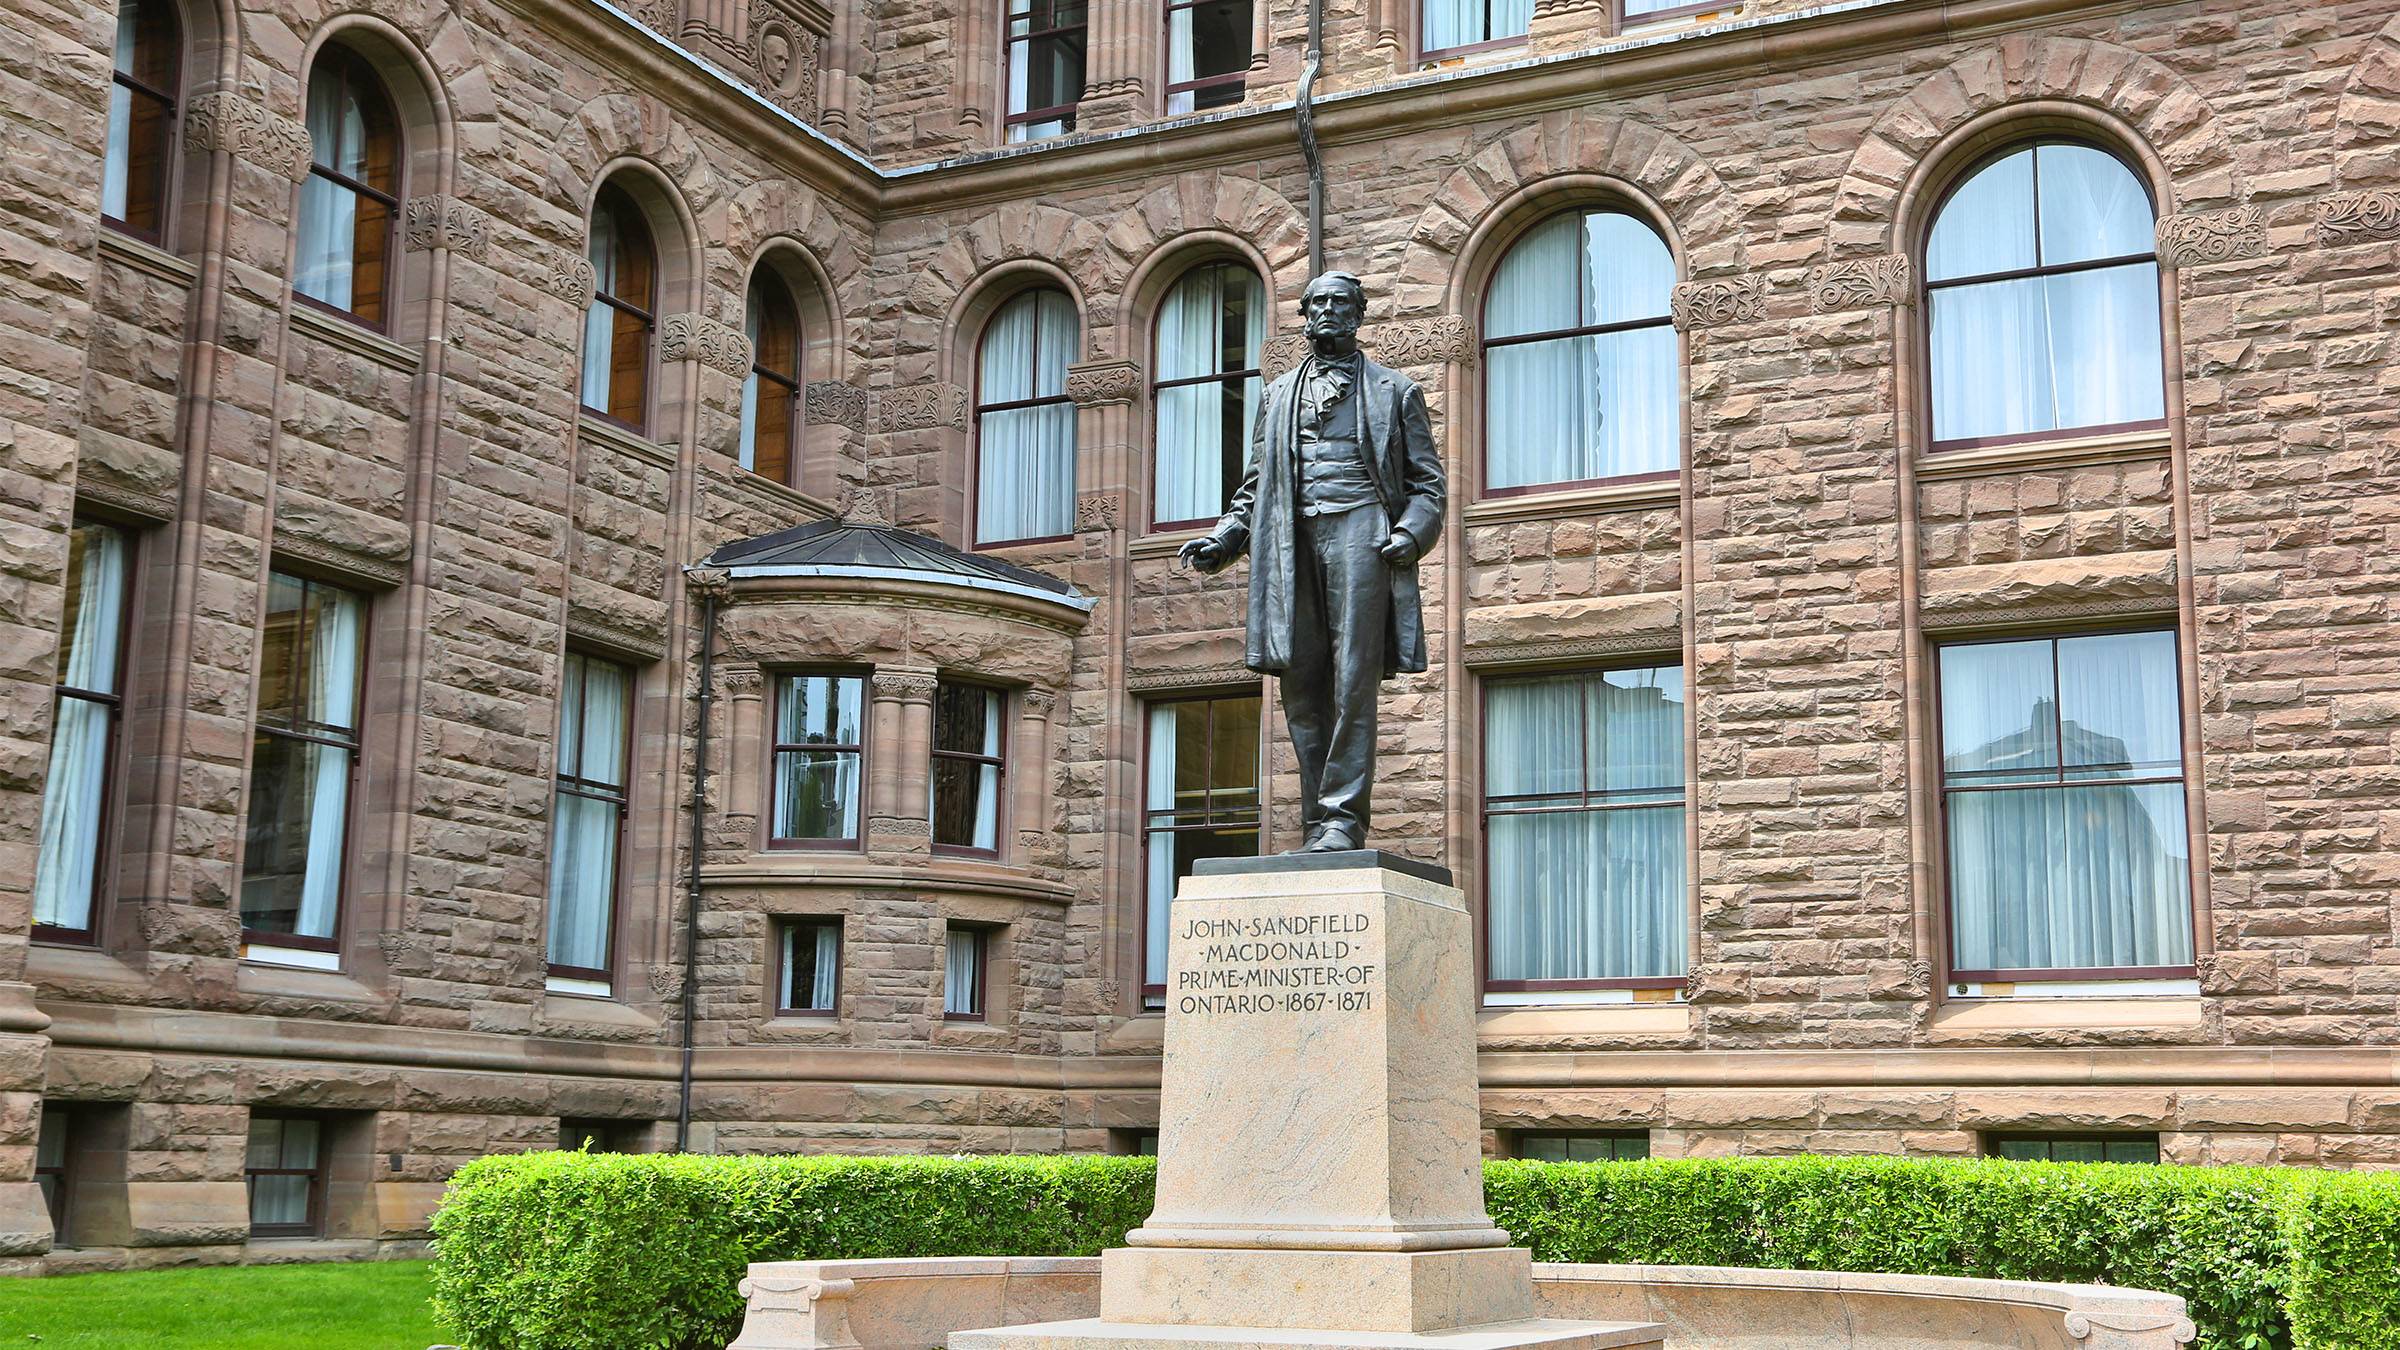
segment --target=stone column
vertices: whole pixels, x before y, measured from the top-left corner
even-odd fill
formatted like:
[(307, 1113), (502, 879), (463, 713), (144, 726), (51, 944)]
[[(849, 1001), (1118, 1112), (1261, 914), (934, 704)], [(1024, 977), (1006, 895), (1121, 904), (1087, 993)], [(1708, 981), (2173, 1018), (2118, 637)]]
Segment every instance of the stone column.
[(1607, 0), (1535, 0), (1529, 23), (1529, 48), (1535, 55), (1574, 51), (1596, 45), (1608, 37), (1611, 24), (1611, 7)]
[(1090, 10), (1085, 88), (1077, 109), (1077, 131), (1111, 130), (1133, 125), (1151, 112), (1151, 80), (1148, 74), (1158, 63), (1151, 59), (1156, 54), (1158, 39), (1152, 28), (1161, 24), (1161, 8), (1148, 0), (1094, 0)]
[(868, 847), (876, 851), (927, 852), (930, 839), (929, 794), (933, 707), (937, 676), (932, 669), (889, 667), (877, 671), (871, 679), (874, 707), (868, 762), (869, 790)]
[(1016, 862), (1031, 863), (1034, 853), (1047, 851), (1050, 845), (1050, 725), (1056, 704), (1056, 695), (1044, 689), (1029, 689), (1021, 695), (1015, 747), (1010, 768), (1008, 819), (1017, 836)]
[[(722, 668), (719, 676), (727, 701), (721, 770), (727, 785), (719, 806), (719, 824), (730, 828), (739, 817), (754, 821), (770, 812), (766, 774), (768, 727), (765, 694), (766, 679), (756, 665), (742, 664)], [(754, 831), (746, 846), (755, 847), (759, 839)]]

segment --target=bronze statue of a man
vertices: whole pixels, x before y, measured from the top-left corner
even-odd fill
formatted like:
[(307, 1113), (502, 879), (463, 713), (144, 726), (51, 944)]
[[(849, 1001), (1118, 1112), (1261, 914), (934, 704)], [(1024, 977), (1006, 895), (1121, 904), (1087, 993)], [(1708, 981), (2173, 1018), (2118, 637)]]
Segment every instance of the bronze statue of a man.
[(1245, 664), (1253, 671), (1277, 673), (1300, 771), (1306, 852), (1356, 849), (1366, 843), (1375, 752), (1378, 684), (1383, 678), (1428, 666), (1416, 564), (1440, 533), (1446, 482), (1421, 391), (1411, 379), (1368, 358), (1356, 345), (1365, 299), (1358, 277), (1333, 270), (1311, 280), (1300, 303), (1312, 354), (1265, 387), (1245, 479), (1213, 532), (1184, 546), (1179, 557), (1206, 572), (1220, 571), (1246, 550), (1252, 555)]

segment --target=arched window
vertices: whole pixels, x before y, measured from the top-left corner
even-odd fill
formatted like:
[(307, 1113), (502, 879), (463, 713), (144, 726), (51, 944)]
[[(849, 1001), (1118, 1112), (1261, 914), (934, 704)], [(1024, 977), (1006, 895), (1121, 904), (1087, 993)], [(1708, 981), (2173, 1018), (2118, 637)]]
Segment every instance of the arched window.
[(1925, 251), (1934, 449), (2045, 438), (2067, 432), (2092, 434), (2164, 425), (2162, 353), (2153, 207), (2142, 181), (2117, 157), (2085, 144), (2043, 143), (2012, 150), (1978, 170), (1953, 189), (1935, 215)]
[(163, 241), (181, 55), (179, 19), (170, 0), (124, 0), (119, 8), (103, 184), (103, 217), (108, 223), (153, 242)]
[(761, 266), (753, 277), (748, 294), (745, 325), (753, 350), (753, 363), (743, 391), (739, 456), (742, 467), (780, 482), (795, 482), (802, 408), (801, 347), (797, 309), (789, 289), (768, 267)]
[(1079, 341), (1078, 315), (1071, 299), (1059, 290), (1039, 289), (1017, 296), (1002, 307), (985, 328), (979, 356), (977, 395), (977, 453), (975, 541), (979, 544), (1055, 539), (1072, 534), (1076, 445), (1076, 410), (1065, 394), (1065, 375)]
[(1485, 307), (1485, 490), (1503, 492), (1673, 474), (1680, 464), (1681, 409), (1677, 376), (1678, 346), (1669, 308), (1675, 268), (1668, 247), (1646, 223), (1620, 211), (1592, 210), (1552, 217), (1516, 242), (1496, 270)]
[(1262, 283), (1250, 267), (1219, 261), (1194, 268), (1178, 282), (1161, 307), (1157, 323), (1154, 398), (1156, 413), (1156, 456), (1153, 519), (1161, 526), (1216, 520), (1240, 482), (1246, 466), (1251, 425), (1261, 386), (1260, 353), (1265, 334), (1266, 308)]
[(1420, 50), (1425, 56), (1524, 41), (1528, 33), (1534, 0), (1423, 0)]
[(582, 384), (582, 405), (641, 431), (646, 427), (648, 382), (656, 305), (657, 265), (651, 235), (640, 207), (619, 184), (604, 184), (595, 202), (587, 246), (596, 281), (585, 321)]
[(387, 327), (389, 288), (400, 188), (400, 140), (397, 117), (380, 80), (364, 59), (342, 47), (327, 47), (310, 74), (306, 115), (313, 161), (301, 195), (295, 289), (298, 294), (378, 328)]

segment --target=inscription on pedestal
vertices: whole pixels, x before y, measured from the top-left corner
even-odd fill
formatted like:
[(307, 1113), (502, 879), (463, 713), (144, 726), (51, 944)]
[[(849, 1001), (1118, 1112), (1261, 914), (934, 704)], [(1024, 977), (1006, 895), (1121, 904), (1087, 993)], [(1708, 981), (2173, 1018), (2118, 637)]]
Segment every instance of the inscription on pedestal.
[(1176, 937), (1197, 962), (1175, 972), (1175, 1010), (1179, 1015), (1234, 1018), (1282, 1015), (1361, 1014), (1374, 1012), (1378, 964), (1365, 959), (1375, 922), (1370, 912), (1344, 907), (1323, 912), (1184, 919)]

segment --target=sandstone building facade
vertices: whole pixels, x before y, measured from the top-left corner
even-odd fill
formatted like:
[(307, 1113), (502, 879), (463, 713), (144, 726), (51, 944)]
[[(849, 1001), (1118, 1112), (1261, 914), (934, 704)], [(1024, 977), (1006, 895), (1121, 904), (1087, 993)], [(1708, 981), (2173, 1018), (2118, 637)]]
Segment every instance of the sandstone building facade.
[[(1163, 897), (1190, 858), (1297, 844), (1295, 786), (1270, 697), (1239, 665), (1243, 572), (1195, 577), (1172, 554), (1222, 509), (1256, 383), (1293, 363), (1313, 185), (1295, 119), (1312, 16), (1299, 0), (360, 0), (124, 0), (119, 12), (6, 0), (0, 160), (0, 1254), (22, 1269), (409, 1251), (450, 1171), (480, 1153), (572, 1143), (727, 1151), (1136, 1150), (1156, 1120)], [(1427, 389), (1453, 500), (1426, 572), (1431, 669), (1386, 690), (1378, 834), (1456, 872), (1480, 916), (1484, 1111), (1493, 1151), (1571, 1157), (1815, 1150), (2375, 1165), (2400, 1162), (2400, 562), (2400, 5), (2372, 0), (2261, 10), (2094, 0), (1324, 1), (1314, 107), (1327, 260), (1366, 279), (1370, 350)]]

